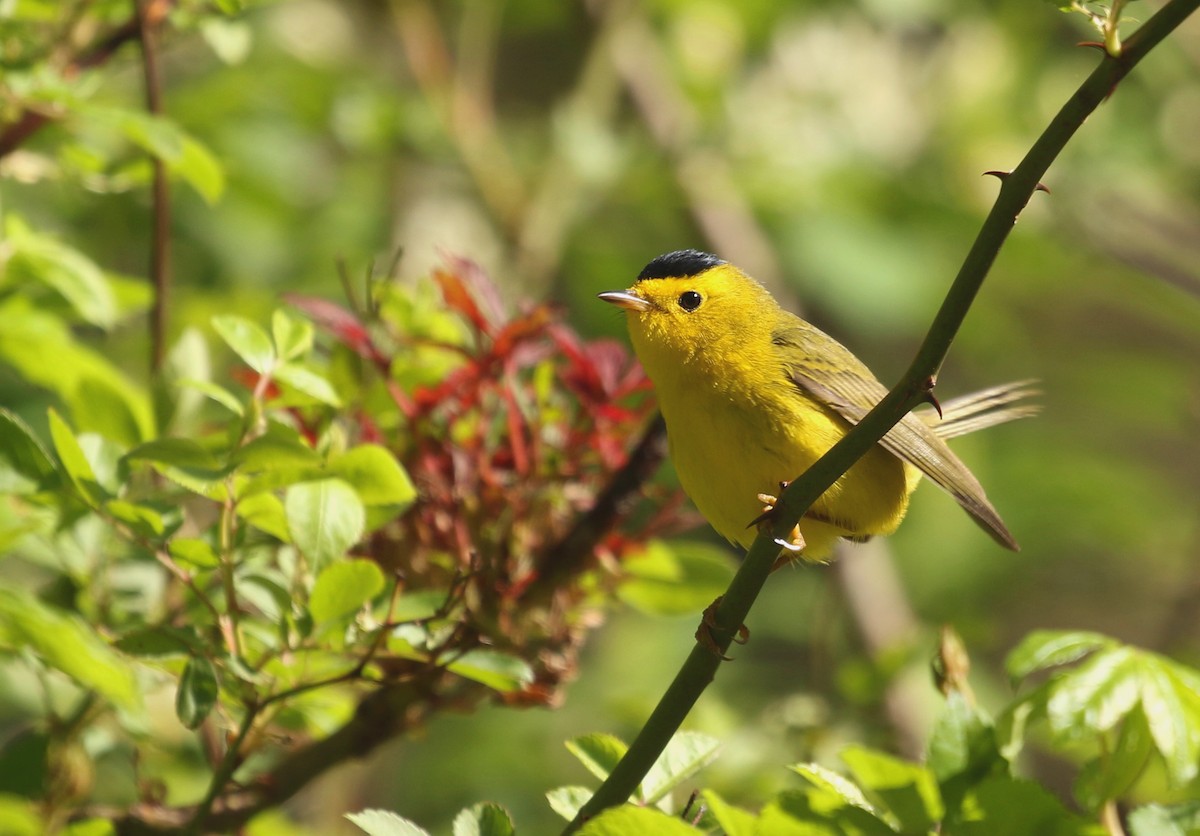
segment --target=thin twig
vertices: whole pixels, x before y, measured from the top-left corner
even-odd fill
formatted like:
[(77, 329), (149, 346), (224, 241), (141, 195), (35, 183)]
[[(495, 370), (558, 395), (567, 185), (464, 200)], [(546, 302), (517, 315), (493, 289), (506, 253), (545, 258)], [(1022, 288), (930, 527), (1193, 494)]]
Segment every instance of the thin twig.
[(627, 801), (708, 685), (770, 573), (783, 540), (805, 512), (852, 464), (865, 454), (907, 413), (928, 399), (942, 362), (999, 250), (1051, 164), (1085, 120), (1111, 93), (1119, 81), (1153, 48), (1200, 5), (1200, 0), (1171, 0), (1128, 40), (1119, 57), (1107, 56), (1065, 104), (1011, 175), (1004, 177), (999, 194), (910, 367), (898, 384), (860, 423), (782, 493), (767, 527), (757, 538), (707, 624), (715, 650), (698, 642), (624, 757), (567, 828), (569, 834), (603, 810)]

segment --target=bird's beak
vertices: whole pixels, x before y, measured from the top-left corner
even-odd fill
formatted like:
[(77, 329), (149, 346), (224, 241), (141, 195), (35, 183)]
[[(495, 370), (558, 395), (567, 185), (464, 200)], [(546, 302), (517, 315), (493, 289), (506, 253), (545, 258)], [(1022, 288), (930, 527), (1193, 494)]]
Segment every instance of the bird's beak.
[(641, 312), (649, 310), (651, 306), (648, 301), (627, 291), (608, 291), (598, 294), (598, 298), (615, 305), (626, 310)]

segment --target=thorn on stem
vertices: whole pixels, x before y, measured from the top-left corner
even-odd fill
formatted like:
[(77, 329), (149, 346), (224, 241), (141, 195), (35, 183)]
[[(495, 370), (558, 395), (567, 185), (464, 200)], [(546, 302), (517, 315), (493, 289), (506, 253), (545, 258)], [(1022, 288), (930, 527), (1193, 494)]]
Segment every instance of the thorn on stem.
[[(1006, 180), (1011, 175), (1012, 171), (994, 170), (984, 171), (982, 176), (993, 176), (1002, 181)], [(1035, 191), (1041, 191), (1050, 194), (1051, 190), (1039, 181), (1035, 187)]]

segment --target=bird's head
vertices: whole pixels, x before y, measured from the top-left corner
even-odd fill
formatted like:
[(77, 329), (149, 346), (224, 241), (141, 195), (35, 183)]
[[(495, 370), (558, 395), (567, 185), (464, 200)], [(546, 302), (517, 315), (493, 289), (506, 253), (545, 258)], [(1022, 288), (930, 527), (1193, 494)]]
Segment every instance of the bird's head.
[(598, 297), (625, 310), (635, 350), (653, 378), (660, 364), (677, 365), (695, 360), (715, 362), (721, 354), (727, 357), (763, 330), (768, 334), (779, 307), (764, 287), (734, 266), (711, 254), (691, 249), (673, 252), (657, 257), (642, 270), (633, 286), (626, 290), (601, 293)]

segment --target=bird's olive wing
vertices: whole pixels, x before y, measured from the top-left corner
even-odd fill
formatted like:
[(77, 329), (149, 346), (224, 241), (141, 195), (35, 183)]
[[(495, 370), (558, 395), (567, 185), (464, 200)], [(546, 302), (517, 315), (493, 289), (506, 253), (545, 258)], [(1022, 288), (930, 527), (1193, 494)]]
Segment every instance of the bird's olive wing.
[[(798, 321), (776, 331), (773, 338), (787, 375), (796, 386), (852, 424), (856, 424), (887, 394), (887, 390), (861, 361), (835, 340), (809, 324)], [(1018, 545), (987, 498), (982, 486), (966, 466), (924, 422), (910, 413), (892, 428), (880, 442), (885, 449), (916, 467), (936, 484), (953, 496), (963, 509), (1001, 545), (1017, 551)]]

